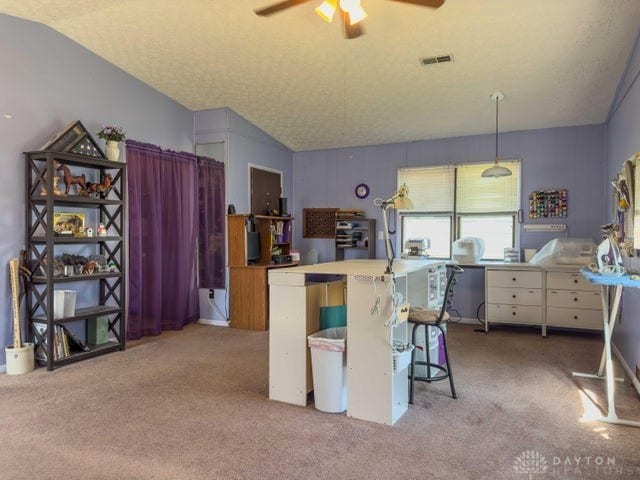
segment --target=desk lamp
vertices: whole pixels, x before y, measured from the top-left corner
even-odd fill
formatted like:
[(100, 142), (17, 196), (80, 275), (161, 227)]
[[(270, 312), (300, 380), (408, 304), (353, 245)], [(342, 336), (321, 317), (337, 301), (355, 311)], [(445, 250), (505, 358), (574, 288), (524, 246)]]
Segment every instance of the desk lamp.
[(413, 202), (408, 198), (409, 190), (405, 182), (396, 192), (396, 193), (386, 200), (382, 200), (381, 198), (376, 198), (373, 204), (381, 208), (383, 221), (384, 231), (385, 249), (387, 261), (387, 268), (385, 271), (386, 274), (392, 274), (393, 254), (393, 250), (390, 238), (387, 217), (387, 212), (390, 208), (401, 209), (413, 209)]

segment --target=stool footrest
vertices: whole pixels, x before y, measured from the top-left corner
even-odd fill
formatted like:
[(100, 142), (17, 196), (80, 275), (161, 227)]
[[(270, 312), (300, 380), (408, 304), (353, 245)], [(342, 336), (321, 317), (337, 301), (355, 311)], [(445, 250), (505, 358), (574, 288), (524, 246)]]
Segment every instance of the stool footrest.
[[(428, 363), (423, 361), (419, 361), (415, 360), (415, 365), (425, 366), (429, 368), (434, 368), (444, 373), (442, 375), (422, 377), (423, 376), (414, 376), (414, 381), (425, 381), (427, 382), (443, 380), (449, 377), (449, 372), (446, 367), (433, 363)], [(408, 377), (411, 378), (411, 375)]]

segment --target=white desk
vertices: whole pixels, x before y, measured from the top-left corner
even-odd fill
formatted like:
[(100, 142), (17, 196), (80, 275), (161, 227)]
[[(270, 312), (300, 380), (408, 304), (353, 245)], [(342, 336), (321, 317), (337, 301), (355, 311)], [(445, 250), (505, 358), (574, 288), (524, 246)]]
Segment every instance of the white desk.
[[(407, 369), (394, 373), (390, 337), (407, 343), (408, 335), (406, 322), (394, 327), (385, 326), (392, 314), (392, 275), (385, 275), (386, 260), (349, 260), (273, 270), (269, 272), (270, 306), (269, 399), (305, 406), (311, 383), (307, 342), (307, 335), (318, 330), (318, 311), (323, 302), (324, 283), (310, 283), (309, 275), (339, 275), (346, 277), (347, 293), (347, 416), (390, 425), (395, 423), (407, 409), (408, 391)], [(444, 262), (432, 260), (395, 260), (393, 267), (397, 291), (404, 295), (406, 301), (415, 306), (426, 306), (429, 295), (429, 271), (444, 267)], [(376, 300), (376, 294), (380, 297), (378, 316), (371, 315), (370, 311)], [(334, 281), (331, 288), (336, 289)]]

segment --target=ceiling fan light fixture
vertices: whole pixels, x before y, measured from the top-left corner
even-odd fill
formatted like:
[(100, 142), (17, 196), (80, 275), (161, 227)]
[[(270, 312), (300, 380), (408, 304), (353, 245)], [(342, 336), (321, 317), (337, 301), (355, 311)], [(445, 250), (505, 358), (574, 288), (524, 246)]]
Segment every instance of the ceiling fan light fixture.
[(366, 18), (368, 16), (364, 9), (360, 6), (353, 8), (352, 10), (347, 13), (349, 13), (350, 25), (354, 25), (360, 22)]
[(334, 15), (337, 8), (337, 0), (324, 0), (320, 6), (315, 9), (316, 12), (321, 18), (329, 23), (331, 23)]
[(361, 0), (340, 0), (339, 4), (341, 9), (348, 14), (349, 18), (349, 23), (351, 26), (355, 25), (363, 20), (368, 16), (364, 9), (362, 8), (361, 4)]
[(498, 149), (498, 114), (499, 110), (498, 105), (500, 100), (504, 99), (504, 94), (501, 92), (495, 92), (490, 95), (490, 99), (496, 102), (496, 122), (495, 145), (495, 157), (494, 166), (486, 169), (482, 172), (481, 177), (488, 178), (497, 178), (512, 175), (512, 171), (507, 168), (498, 165), (499, 160)]

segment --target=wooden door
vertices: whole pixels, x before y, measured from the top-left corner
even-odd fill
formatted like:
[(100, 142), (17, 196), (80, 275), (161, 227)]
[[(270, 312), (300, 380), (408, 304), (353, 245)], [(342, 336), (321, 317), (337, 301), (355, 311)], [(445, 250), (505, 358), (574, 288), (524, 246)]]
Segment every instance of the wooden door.
[(271, 210), (279, 210), (279, 199), (281, 195), (281, 174), (274, 172), (252, 167), (250, 169), (250, 185), (251, 207), (251, 213), (255, 215), (269, 215)]

